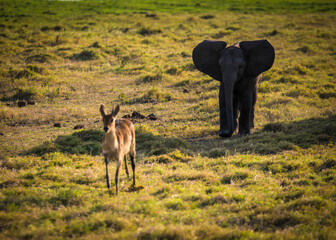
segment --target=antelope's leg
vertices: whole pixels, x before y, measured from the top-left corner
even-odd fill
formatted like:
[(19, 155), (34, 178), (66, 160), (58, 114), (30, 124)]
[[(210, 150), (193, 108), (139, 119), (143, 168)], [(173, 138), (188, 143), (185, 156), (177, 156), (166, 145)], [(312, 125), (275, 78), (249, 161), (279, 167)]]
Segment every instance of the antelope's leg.
[(115, 180), (116, 188), (116, 193), (118, 196), (118, 191), (119, 175), (120, 169), (122, 161), (122, 159), (119, 159), (117, 163), (116, 170)]
[(127, 163), (127, 159), (126, 154), (124, 157), (125, 169), (128, 179), (129, 177), (129, 173)]
[(104, 156), (105, 160), (106, 170), (106, 174), (107, 188), (110, 189), (110, 182), (109, 178), (108, 165), (109, 162), (107, 156)]
[(132, 168), (133, 174), (133, 184), (135, 187), (135, 153), (130, 155)]

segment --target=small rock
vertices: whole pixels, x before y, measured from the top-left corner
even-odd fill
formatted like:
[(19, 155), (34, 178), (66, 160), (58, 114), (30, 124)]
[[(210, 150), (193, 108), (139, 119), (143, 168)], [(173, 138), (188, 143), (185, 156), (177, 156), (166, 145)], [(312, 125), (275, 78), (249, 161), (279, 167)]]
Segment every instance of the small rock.
[(31, 100), (28, 100), (27, 104), (30, 105), (35, 105), (35, 102)]
[(148, 18), (158, 18), (157, 14), (153, 13), (155, 14), (148, 13), (147, 12), (145, 16)]
[(76, 129), (80, 129), (84, 128), (84, 125), (83, 124), (79, 124), (74, 127), (75, 131)]
[(127, 27), (125, 28), (123, 28), (121, 29), (123, 33), (127, 33), (129, 30), (129, 28)]
[(127, 114), (122, 117), (123, 118), (131, 118), (131, 115), (129, 114)]
[(153, 113), (151, 114), (150, 114), (146, 117), (149, 118), (151, 120), (157, 120), (158, 119)]
[(189, 93), (189, 90), (188, 89), (184, 89), (183, 92), (184, 93)]
[(158, 103), (158, 100), (156, 99), (152, 99), (148, 100), (150, 101), (146, 100), (143, 102), (146, 103), (150, 102), (156, 104)]
[(27, 105), (25, 101), (18, 101), (17, 105), (19, 106), (17, 107), (25, 107)]
[(147, 118), (145, 116), (138, 112), (134, 111), (133, 110), (132, 117), (132, 118), (141, 119)]
[(56, 123), (55, 122), (54, 127), (61, 127), (61, 124), (60, 123)]

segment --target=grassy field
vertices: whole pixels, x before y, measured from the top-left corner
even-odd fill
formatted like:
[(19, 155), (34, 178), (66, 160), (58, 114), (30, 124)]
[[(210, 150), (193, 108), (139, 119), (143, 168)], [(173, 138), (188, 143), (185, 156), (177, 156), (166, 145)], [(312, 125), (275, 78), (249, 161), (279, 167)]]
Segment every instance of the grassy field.
[[(180, 1), (173, 0), (143, 1), (24, 1), (0, 0), (0, 239), (64, 239), (68, 238), (99, 239), (336, 239), (336, 229), (336, 4), (335, 0), (222, 1), (218, 0)], [(264, 74), (260, 84), (255, 119), (255, 128), (249, 136), (234, 136), (228, 139), (219, 138), (218, 82), (195, 70), (191, 57), (192, 48), (205, 39), (223, 40), (230, 44), (244, 40), (268, 39), (275, 48), (276, 59), (272, 68)], [(106, 189), (105, 171), (100, 144), (103, 133), (99, 107), (102, 103), (109, 109), (117, 103), (122, 103), (120, 117), (135, 111), (144, 115), (155, 114), (158, 120), (134, 119), (137, 141), (137, 189), (131, 189), (132, 180), (121, 170), (120, 195), (115, 195), (114, 180), (110, 191)], [(110, 170), (113, 179), (116, 165), (112, 162)]]

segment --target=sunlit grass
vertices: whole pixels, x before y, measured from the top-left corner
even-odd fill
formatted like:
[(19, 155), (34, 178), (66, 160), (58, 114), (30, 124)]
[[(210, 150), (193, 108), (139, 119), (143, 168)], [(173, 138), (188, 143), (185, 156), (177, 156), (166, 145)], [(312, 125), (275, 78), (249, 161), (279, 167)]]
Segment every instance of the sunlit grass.
[[(112, 239), (335, 239), (336, 129), (335, 108), (336, 104), (335, 71), (335, 3), (331, 1), (248, 1), (169, 1), (133, 1), (4, 1), (0, 3), (0, 146), (0, 238), (7, 239), (65, 238)], [(275, 63), (260, 82), (255, 117), (255, 128), (250, 136), (234, 136), (228, 140), (219, 138), (218, 88), (219, 83), (195, 70), (191, 57), (192, 49), (203, 39), (218, 39), (231, 44), (244, 40), (265, 39), (271, 42), (276, 52)], [(146, 116), (153, 113), (158, 120), (134, 119), (137, 139), (136, 188), (132, 188), (132, 182), (121, 169), (120, 195), (106, 188), (104, 163), (100, 151), (100, 142), (103, 134), (99, 106), (103, 103), (109, 108), (118, 103), (122, 103), (120, 117), (136, 111)], [(24, 101), (28, 106), (18, 108), (18, 101)], [(84, 129), (74, 130), (75, 125), (83, 125)]]

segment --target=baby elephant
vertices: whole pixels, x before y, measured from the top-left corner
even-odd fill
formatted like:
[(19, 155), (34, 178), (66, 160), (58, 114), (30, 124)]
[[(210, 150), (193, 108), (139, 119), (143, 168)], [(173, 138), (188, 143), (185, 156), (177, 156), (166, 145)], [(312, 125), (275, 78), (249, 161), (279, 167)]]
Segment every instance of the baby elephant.
[[(270, 69), (273, 64), (275, 56), (274, 48), (267, 40), (243, 41), (235, 44), (231, 46), (227, 46), (226, 42), (220, 41), (213, 41), (205, 40), (196, 46), (193, 51), (193, 60), (197, 69), (217, 80), (220, 81), (219, 99), (220, 115), (220, 125), (219, 136), (224, 137), (230, 137), (239, 125), (239, 134), (250, 134), (250, 129), (254, 127), (254, 111), (257, 98), (257, 83), (260, 74)], [(238, 113), (240, 112), (239, 123), (238, 122)]]
[(115, 179), (116, 189), (116, 194), (118, 194), (119, 173), (123, 158), (125, 163), (125, 168), (127, 176), (129, 175), (126, 159), (126, 155), (129, 154), (131, 161), (133, 173), (133, 186), (135, 186), (135, 157), (136, 153), (135, 142), (135, 132), (133, 123), (127, 119), (117, 119), (117, 115), (120, 110), (120, 106), (118, 105), (112, 108), (112, 113), (107, 115), (105, 111), (104, 105), (101, 105), (100, 110), (103, 120), (105, 135), (102, 142), (102, 151), (104, 156), (106, 167), (106, 175), (107, 187), (110, 188), (110, 182), (109, 180), (108, 165), (111, 159), (117, 162)]

